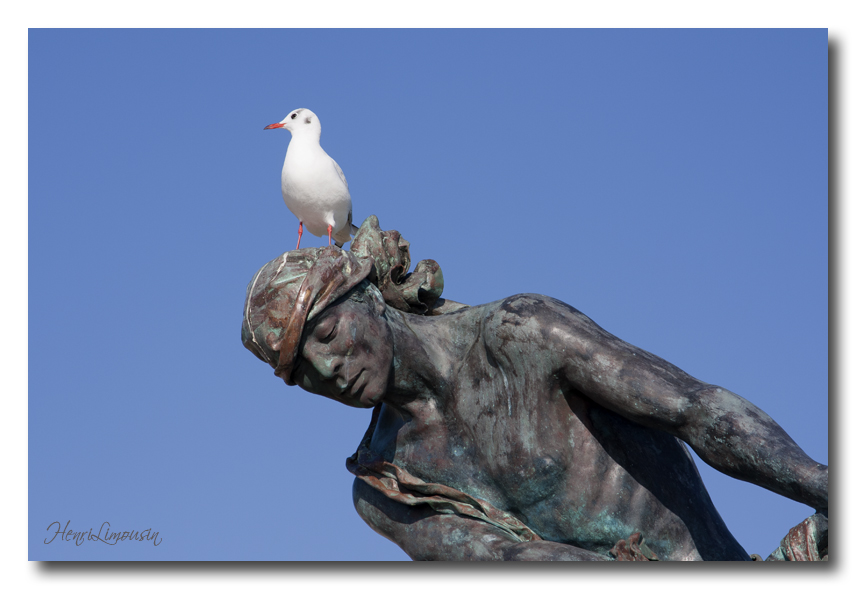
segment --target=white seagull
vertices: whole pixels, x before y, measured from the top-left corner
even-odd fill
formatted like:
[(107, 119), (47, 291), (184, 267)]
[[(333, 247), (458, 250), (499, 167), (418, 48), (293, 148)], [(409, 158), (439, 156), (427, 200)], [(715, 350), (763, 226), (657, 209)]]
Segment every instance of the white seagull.
[(283, 166), (281, 180), (282, 194), (286, 205), (299, 220), (298, 241), (295, 249), (299, 248), (304, 224), (313, 235), (322, 236), (327, 233), (330, 245), (331, 240), (341, 248), (358, 229), (352, 223), (352, 206), (347, 181), (340, 167), (320, 146), (321, 125), (317, 116), (310, 109), (300, 108), (291, 112), (281, 122), (268, 125), (264, 129), (286, 128), (292, 135)]

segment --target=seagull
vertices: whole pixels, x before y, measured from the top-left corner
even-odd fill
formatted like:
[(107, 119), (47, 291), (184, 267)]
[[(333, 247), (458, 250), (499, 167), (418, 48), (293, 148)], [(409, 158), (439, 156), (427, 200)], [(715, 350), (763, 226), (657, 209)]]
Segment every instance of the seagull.
[(327, 233), (330, 245), (332, 240), (340, 249), (358, 229), (352, 222), (352, 205), (347, 181), (340, 167), (320, 146), (321, 124), (316, 114), (305, 108), (298, 108), (287, 115), (281, 122), (268, 125), (263, 129), (286, 129), (292, 134), (282, 170), (281, 183), (283, 199), (289, 209), (299, 220), (297, 249), (299, 248), (304, 224), (312, 235), (321, 236)]

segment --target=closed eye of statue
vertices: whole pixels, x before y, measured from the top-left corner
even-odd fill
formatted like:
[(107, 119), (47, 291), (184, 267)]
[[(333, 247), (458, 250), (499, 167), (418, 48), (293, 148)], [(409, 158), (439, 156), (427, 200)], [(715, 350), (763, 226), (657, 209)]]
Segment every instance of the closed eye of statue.
[(319, 324), (313, 332), (320, 343), (329, 343), (334, 337), (337, 330), (338, 322), (336, 321), (327, 321)]

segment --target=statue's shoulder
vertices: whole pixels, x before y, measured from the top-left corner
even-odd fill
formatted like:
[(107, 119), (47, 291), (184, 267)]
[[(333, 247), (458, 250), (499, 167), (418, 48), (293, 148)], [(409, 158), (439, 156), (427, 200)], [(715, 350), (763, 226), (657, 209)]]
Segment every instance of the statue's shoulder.
[(572, 307), (552, 297), (533, 293), (524, 293), (508, 297), (483, 306), (483, 324), (485, 336), (494, 335), (503, 341), (516, 340), (534, 341), (533, 338), (540, 337), (558, 323), (572, 318), (576, 312)]
[(561, 301), (549, 296), (532, 293), (524, 293), (508, 297), (489, 304), (492, 308), (490, 313), (505, 323), (513, 325), (523, 320), (542, 321), (554, 321), (560, 316), (578, 313), (575, 309)]
[(586, 317), (568, 304), (549, 296), (533, 293), (522, 293), (484, 304), (463, 308), (444, 315), (442, 321), (453, 324), (459, 330), (467, 331), (473, 329), (479, 340), (491, 351), (517, 341), (525, 347), (547, 342), (556, 329), (562, 327), (573, 330), (581, 317)]

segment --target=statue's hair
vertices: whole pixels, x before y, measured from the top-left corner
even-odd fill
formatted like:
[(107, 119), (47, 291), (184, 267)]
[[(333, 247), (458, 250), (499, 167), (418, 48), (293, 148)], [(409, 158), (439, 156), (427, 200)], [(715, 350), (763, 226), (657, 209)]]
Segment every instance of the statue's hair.
[(386, 307), (386, 303), (378, 287), (365, 278), (363, 281), (351, 289), (343, 298), (349, 300), (359, 303), (369, 302), (378, 305), (382, 305)]

